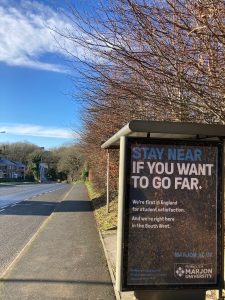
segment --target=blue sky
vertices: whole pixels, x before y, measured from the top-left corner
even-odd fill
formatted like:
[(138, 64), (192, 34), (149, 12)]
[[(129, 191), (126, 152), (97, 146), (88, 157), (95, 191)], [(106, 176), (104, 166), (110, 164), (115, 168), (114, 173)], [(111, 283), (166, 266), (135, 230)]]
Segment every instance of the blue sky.
[[(83, 49), (74, 47), (74, 45), (55, 36), (49, 28), (56, 28), (60, 31), (72, 29), (72, 25), (64, 16), (59, 9), (67, 9), (62, 6), (63, 1), (58, 1), (10, 0), (0, 0), (0, 72), (1, 76), (0, 85), (0, 131), (6, 131), (0, 135), (0, 143), (22, 141), (26, 141), (31, 142), (43, 147), (48, 148), (60, 146), (65, 143), (71, 143), (74, 139), (79, 138), (79, 131), (81, 127), (81, 122), (80, 118), (81, 106), (78, 101), (74, 101), (70, 95), (73, 91), (74, 87), (70, 78), (71, 74), (71, 70), (66, 62), (69, 59), (67, 55), (57, 43), (64, 44), (69, 51), (78, 55), (83, 55)], [(84, 6), (90, 1), (80, 1), (76, 0), (78, 6)]]

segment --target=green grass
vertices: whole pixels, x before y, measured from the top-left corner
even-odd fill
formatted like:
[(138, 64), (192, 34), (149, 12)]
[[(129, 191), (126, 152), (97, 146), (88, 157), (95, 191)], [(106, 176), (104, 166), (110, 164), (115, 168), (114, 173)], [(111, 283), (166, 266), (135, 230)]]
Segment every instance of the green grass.
[(90, 182), (86, 182), (86, 185), (88, 190), (89, 196), (92, 201), (92, 203), (97, 224), (100, 230), (103, 231), (114, 229), (116, 229), (117, 225), (117, 197), (110, 199), (109, 208), (109, 213), (107, 213), (106, 208), (106, 195), (101, 191), (97, 191), (95, 190)]

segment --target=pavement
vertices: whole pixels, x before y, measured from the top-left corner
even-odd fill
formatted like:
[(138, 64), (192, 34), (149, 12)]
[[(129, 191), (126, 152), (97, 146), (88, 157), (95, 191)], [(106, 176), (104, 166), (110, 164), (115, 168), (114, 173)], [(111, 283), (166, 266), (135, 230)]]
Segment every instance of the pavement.
[(63, 201), (57, 205), (54, 211), (42, 224), (39, 229), (8, 270), (0, 280), (0, 300), (57, 300), (61, 299), (70, 300), (111, 300), (115, 299), (114, 292), (105, 257), (91, 206), (85, 186), (82, 184), (72, 185), (64, 197)]
[(134, 296), (134, 292), (118, 292), (115, 287), (116, 275), (116, 256), (117, 234), (117, 230), (108, 230), (110, 231), (105, 231), (100, 233), (102, 243), (105, 254), (110, 272), (111, 277), (114, 288), (115, 294), (117, 300), (133, 300), (137, 298)]

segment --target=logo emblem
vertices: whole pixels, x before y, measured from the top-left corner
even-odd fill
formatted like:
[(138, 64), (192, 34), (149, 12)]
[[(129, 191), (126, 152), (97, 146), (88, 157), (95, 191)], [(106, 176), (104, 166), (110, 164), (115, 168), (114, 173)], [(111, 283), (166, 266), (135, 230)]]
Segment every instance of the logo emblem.
[(180, 278), (185, 274), (185, 270), (181, 267), (180, 267), (175, 270), (177, 271), (175, 271), (179, 278)]

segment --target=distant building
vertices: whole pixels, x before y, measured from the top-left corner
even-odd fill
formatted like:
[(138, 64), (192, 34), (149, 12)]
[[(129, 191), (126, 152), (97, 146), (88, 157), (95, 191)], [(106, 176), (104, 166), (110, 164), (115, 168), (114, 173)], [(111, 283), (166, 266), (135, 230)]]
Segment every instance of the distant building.
[(16, 178), (25, 179), (25, 176), (26, 166), (22, 163), (18, 161), (12, 161), (16, 166), (16, 171), (14, 176), (16, 176)]
[(0, 178), (11, 179), (23, 179), (25, 178), (25, 174), (26, 166), (20, 162), (19, 161), (15, 161), (9, 160), (1, 156), (0, 157)]

